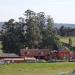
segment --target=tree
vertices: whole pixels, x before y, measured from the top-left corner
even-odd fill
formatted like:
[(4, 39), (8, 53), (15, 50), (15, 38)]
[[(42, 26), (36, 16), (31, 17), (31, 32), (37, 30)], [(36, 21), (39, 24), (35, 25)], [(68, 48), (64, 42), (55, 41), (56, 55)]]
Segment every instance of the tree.
[(35, 12), (29, 9), (25, 11), (24, 16), (26, 18), (21, 17), (19, 18), (19, 22), (15, 22), (15, 21), (14, 19), (10, 19), (7, 23), (6, 21), (2, 27), (2, 30), (1, 35), (2, 39), (3, 51), (6, 52), (11, 53), (15, 53), (19, 54), (20, 50), (20, 49), (28, 47), (29, 48), (36, 48), (34, 49), (39, 48), (48, 48), (57, 49), (58, 45), (58, 43), (59, 39), (58, 39), (56, 31), (53, 25), (54, 25), (54, 23), (53, 19), (49, 16), (47, 17), (44, 12), (35, 13)]
[(23, 25), (17, 22), (14, 21), (16, 20), (10, 19), (8, 22), (4, 23), (2, 30), (3, 28), (2, 32), (1, 36), (2, 34), (2, 39), (3, 51), (7, 53), (18, 53), (19, 55), (19, 51), (22, 47), (23, 49), (24, 44), (23, 46), (24, 42), (23, 28), (22, 30), (23, 27), (21, 26)]
[(45, 33), (46, 34), (44, 38), (45, 42), (46, 42), (45, 46), (48, 48), (55, 49), (57, 49), (57, 43), (56, 45), (57, 39), (56, 35), (57, 35), (55, 30), (54, 25), (53, 19), (49, 16), (47, 18), (47, 27)]
[(73, 39), (69, 38), (69, 45), (72, 46), (72, 40)]
[(38, 47), (40, 40), (40, 32), (37, 19), (37, 16), (35, 15), (36, 13), (30, 10), (29, 10), (25, 11), (25, 13), (27, 18), (26, 19), (27, 32), (26, 33), (27, 45), (26, 46), (30, 48), (38, 48)]
[(61, 26), (59, 30), (60, 31), (60, 35), (63, 36), (65, 36), (64, 28), (66, 27), (62, 26)]

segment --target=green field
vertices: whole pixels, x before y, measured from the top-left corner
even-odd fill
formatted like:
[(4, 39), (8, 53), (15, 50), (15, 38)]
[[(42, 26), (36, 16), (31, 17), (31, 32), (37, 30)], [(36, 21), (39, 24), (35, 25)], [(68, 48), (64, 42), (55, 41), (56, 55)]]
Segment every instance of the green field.
[(72, 46), (75, 46), (75, 37), (60, 37), (60, 41), (65, 43), (69, 43), (69, 38), (73, 39), (72, 40)]
[(57, 75), (58, 73), (65, 72), (73, 72), (71, 71), (75, 70), (75, 63), (69, 62), (70, 63), (66, 62), (62, 62), (60, 63), (29, 63), (15, 64), (10, 64), (4, 65), (0, 65), (0, 75)]

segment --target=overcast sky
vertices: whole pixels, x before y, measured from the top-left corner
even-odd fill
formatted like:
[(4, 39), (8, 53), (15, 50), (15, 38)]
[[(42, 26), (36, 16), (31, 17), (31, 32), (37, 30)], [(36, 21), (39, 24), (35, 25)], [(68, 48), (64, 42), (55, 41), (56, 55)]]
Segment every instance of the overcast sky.
[(25, 10), (30, 9), (36, 12), (41, 12), (42, 11), (46, 13), (47, 15), (51, 15), (51, 16), (54, 20), (56, 23), (75, 23), (75, 0), (0, 0), (0, 21), (7, 21), (11, 18), (14, 18), (16, 21), (21, 15), (22, 17)]

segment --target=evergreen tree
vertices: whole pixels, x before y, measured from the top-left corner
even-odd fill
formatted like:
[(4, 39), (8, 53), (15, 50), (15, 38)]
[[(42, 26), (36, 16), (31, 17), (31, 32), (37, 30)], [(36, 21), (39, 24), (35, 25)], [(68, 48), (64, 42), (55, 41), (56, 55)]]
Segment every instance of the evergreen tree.
[(1, 36), (2, 34), (2, 39), (3, 51), (7, 53), (18, 53), (19, 55), (19, 51), (22, 47), (23, 48), (24, 41), (24, 37), (23, 32), (22, 25), (16, 22), (12, 19), (11, 18), (8, 22), (4, 23), (2, 32)]
[(15, 22), (15, 21), (14, 19), (10, 19), (7, 23), (6, 21), (2, 27), (2, 30), (1, 35), (2, 39), (3, 51), (6, 52), (11, 53), (15, 53), (19, 54), (20, 50), (20, 49), (28, 47), (29, 48), (48, 48), (57, 49), (59, 46), (59, 37), (58, 39), (56, 31), (54, 27), (54, 23), (53, 19), (49, 16), (47, 17), (44, 12), (35, 13), (35, 12), (29, 9), (24, 13), (25, 18), (21, 17), (19, 18), (19, 22)]
[(27, 47), (32, 48), (38, 48), (39, 47), (40, 37), (40, 32), (37, 19), (37, 16), (35, 15), (36, 13), (30, 10), (29, 10), (25, 11), (25, 13), (27, 18), (26, 19), (27, 30), (26, 35), (27, 43)]

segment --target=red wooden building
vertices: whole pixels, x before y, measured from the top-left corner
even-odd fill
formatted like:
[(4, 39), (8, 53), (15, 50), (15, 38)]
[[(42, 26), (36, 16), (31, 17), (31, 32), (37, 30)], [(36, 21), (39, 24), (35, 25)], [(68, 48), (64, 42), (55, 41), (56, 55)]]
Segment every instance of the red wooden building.
[(64, 48), (58, 51), (57, 55), (58, 59), (73, 59), (74, 57), (74, 52), (70, 51), (67, 47), (64, 47)]
[(65, 46), (62, 50), (58, 50), (57, 52), (57, 50), (43, 49), (23, 49), (19, 50), (22, 51), (20, 53), (22, 57), (33, 57), (37, 59), (43, 59), (48, 60), (57, 59), (61, 59), (62, 60), (66, 58), (66, 59), (70, 59), (74, 58), (74, 53), (67, 48)]
[(33, 57), (37, 59), (46, 59), (46, 60), (50, 59), (51, 55), (50, 54), (50, 50), (48, 49), (22, 49), (20, 50), (21, 52), (20, 53), (22, 57)]

